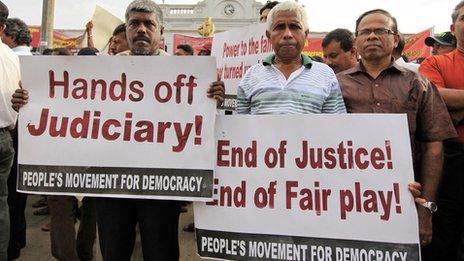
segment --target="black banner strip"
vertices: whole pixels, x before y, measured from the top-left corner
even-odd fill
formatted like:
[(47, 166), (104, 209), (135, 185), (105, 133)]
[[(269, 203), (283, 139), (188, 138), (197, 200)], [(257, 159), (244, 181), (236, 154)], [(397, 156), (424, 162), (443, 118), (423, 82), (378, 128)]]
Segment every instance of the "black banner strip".
[(224, 98), (225, 98), (223, 103), (219, 106), (217, 108), (221, 110), (235, 111), (236, 105), (236, 95), (234, 95), (226, 94)]
[(137, 168), (101, 167), (59, 166), (29, 165), (20, 165), (18, 175), (18, 189), (23, 191), (38, 192), (51, 192), (93, 194), (137, 195), (152, 196), (207, 197), (212, 197), (213, 170), (181, 169)]
[(341, 239), (314, 238), (291, 236), (241, 233), (196, 229), (197, 249), (200, 256), (205, 257), (226, 259), (233, 260), (331, 260), (335, 261), (340, 260), (374, 261), (391, 260), (400, 260), (415, 261), (419, 260), (419, 254), (420, 248), (419, 244), (403, 244)]

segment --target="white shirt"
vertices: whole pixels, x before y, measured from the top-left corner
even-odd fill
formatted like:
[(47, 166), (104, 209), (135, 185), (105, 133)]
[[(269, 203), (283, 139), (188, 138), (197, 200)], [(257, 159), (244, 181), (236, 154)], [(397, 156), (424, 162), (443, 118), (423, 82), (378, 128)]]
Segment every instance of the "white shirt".
[(12, 48), (12, 49), (16, 55), (21, 56), (31, 56), (32, 54), (30, 48), (31, 47), (25, 46), (19, 46)]
[(410, 70), (414, 72), (418, 73), (419, 71), (420, 64), (412, 63), (408, 62), (408, 63), (404, 61), (405, 60), (401, 57), (395, 61), (395, 62), (402, 67)]
[(0, 128), (8, 127), (13, 128), (16, 122), (17, 117), (17, 113), (13, 110), (11, 100), (12, 95), (15, 90), (19, 88), (20, 74), (19, 61), (18, 57), (7, 45), (3, 44), (0, 39)]

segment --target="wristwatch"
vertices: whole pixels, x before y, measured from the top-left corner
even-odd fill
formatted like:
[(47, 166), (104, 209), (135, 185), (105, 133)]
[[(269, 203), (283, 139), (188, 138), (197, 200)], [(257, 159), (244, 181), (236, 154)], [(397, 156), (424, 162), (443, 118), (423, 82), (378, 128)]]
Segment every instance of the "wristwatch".
[(426, 202), (420, 204), (420, 205), (426, 208), (430, 211), (431, 214), (434, 214), (437, 210), (438, 208), (436, 204), (435, 203), (435, 202), (428, 201)]

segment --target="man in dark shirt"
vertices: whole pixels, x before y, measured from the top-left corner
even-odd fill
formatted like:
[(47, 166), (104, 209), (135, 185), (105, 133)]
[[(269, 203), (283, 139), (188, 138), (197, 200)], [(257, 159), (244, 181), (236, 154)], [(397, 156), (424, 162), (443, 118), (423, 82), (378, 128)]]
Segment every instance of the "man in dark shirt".
[(442, 167), (442, 140), (457, 136), (445, 105), (437, 90), (429, 81), (415, 73), (395, 64), (392, 55), (393, 49), (397, 46), (399, 39), (396, 19), (386, 11), (379, 9), (375, 9), (362, 14), (356, 22), (356, 37), (355, 44), (362, 59), (356, 66), (337, 75), (348, 112), (355, 113), (407, 113), (416, 179), (422, 183), (422, 196), (428, 201), (418, 206), (419, 224), (419, 229), (422, 246), (430, 243), (432, 236), (432, 213), (436, 211), (435, 196), (440, 179)]

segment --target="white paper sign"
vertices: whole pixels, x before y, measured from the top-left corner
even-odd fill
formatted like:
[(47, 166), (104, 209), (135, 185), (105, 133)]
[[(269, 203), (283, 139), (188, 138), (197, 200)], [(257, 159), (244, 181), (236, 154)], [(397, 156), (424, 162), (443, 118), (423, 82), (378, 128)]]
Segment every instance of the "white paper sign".
[(238, 260), (419, 260), (419, 243), (417, 215), (414, 201), (408, 189), (408, 183), (414, 180), (410, 143), (405, 115), (356, 114), (340, 115), (313, 115), (239, 115), (218, 117), (216, 124), (217, 156), (213, 202), (195, 204), (195, 224), (197, 231), (197, 245), (199, 254), (205, 257)]
[(273, 48), (271, 42), (266, 36), (266, 24), (253, 24), (251, 25), (215, 34), (213, 40), (211, 55), (216, 57), (217, 61), (217, 72), (221, 79), (225, 82), (226, 90), (226, 99), (221, 108), (229, 110), (235, 110), (236, 102), (237, 87), (244, 75), (247, 69), (255, 64), (262, 62), (264, 58), (273, 53)]
[(203, 200), (211, 198), (213, 173), (215, 108), (216, 102), (206, 96), (207, 86), (216, 79), (214, 58), (208, 57), (128, 56), (124, 57), (90, 56), (84, 57), (21, 57), (22, 85), (29, 91), (30, 101), (21, 111), (18, 126), (19, 136), (19, 174), (18, 187), (21, 192), (48, 194), (63, 194), (142, 198)]

